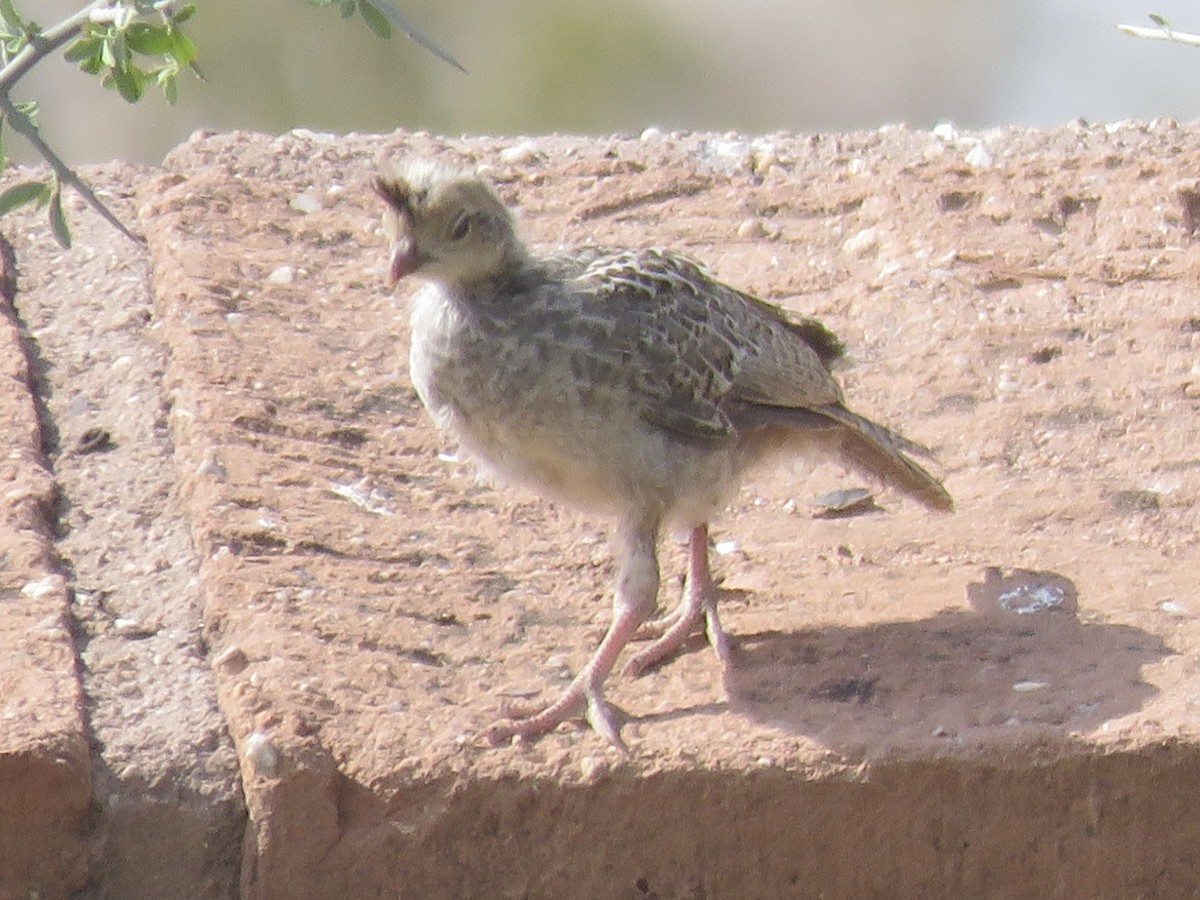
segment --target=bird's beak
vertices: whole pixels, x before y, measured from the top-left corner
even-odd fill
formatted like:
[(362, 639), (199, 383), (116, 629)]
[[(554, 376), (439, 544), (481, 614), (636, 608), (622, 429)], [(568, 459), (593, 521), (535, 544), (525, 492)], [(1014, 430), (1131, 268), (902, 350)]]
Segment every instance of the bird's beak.
[(391, 258), (388, 273), (388, 286), (393, 286), (404, 277), (418, 270), (427, 260), (418, 250), (412, 240), (400, 240), (393, 245)]

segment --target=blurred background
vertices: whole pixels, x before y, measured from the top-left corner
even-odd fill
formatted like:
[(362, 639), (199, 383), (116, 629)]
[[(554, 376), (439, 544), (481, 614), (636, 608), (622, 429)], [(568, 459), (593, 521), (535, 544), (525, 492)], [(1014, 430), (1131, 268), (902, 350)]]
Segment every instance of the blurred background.
[[(1200, 32), (1200, 3), (1195, 0), (750, 0), (395, 0), (399, 8), (470, 70), (466, 76), (398, 34), (387, 42), (373, 36), (359, 19), (342, 20), (332, 9), (315, 9), (302, 0), (195, 0), (200, 12), (187, 26), (208, 81), (185, 78), (174, 109), (157, 93), (132, 106), (56, 57), (43, 62), (21, 85), (14, 98), (39, 100), (43, 132), (71, 163), (123, 159), (154, 162), (196, 128), (283, 131), (299, 126), (328, 131), (388, 131), (401, 127), (446, 133), (639, 132), (645, 128), (762, 132), (847, 130), (901, 121), (924, 129), (944, 120), (968, 129), (1007, 124), (1050, 126), (1078, 117), (1099, 121), (1166, 116), (1188, 121), (1200, 114), (1200, 49), (1121, 35), (1115, 23), (1150, 25), (1147, 12), (1164, 14), (1178, 30)], [(15, 0), (19, 11), (47, 27), (79, 8), (83, 0)]]

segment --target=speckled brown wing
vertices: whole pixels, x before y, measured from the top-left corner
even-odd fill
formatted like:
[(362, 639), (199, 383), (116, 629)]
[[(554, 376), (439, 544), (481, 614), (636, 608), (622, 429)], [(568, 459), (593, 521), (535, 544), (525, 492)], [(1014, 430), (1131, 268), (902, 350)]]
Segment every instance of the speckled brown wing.
[(593, 256), (571, 286), (603, 304), (613, 324), (613, 344), (629, 349), (629, 377), (643, 418), (688, 440), (717, 441), (734, 436), (735, 426), (729, 415), (748, 403), (806, 409), (840, 401), (841, 393), (826, 364), (841, 354), (841, 343), (820, 324), (809, 320), (790, 321), (779, 309), (715, 281), (702, 267), (685, 257), (656, 248)]
[(671, 252), (653, 249), (591, 256), (572, 286), (605, 308), (605, 319), (612, 322), (611, 347), (622, 349), (632, 395), (643, 419), (687, 440), (722, 441), (769, 426), (804, 430), (817, 445), (852, 467), (895, 486), (931, 508), (946, 510), (954, 505), (941, 483), (907, 454), (924, 452), (921, 446), (847, 409), (829, 366), (844, 353), (840, 340), (815, 320), (790, 318), (777, 307), (717, 282), (700, 265)]

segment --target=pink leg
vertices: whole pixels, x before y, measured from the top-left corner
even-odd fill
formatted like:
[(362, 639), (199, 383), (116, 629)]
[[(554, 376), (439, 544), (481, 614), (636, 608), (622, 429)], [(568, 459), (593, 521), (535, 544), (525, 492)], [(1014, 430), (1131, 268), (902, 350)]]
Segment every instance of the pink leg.
[(624, 674), (639, 675), (678, 651), (692, 635), (703, 628), (723, 665), (728, 665), (733, 658), (729, 640), (720, 623), (717, 611), (718, 590), (712, 580), (708, 557), (708, 533), (706, 524), (693, 529), (689, 537), (689, 562), (684, 594), (678, 606), (665, 616), (644, 626), (636, 636), (656, 637), (652, 643), (634, 656), (625, 666)]
[(577, 676), (557, 699), (546, 705), (529, 709), (508, 708), (503, 712), (509, 719), (495, 723), (484, 733), (491, 743), (498, 744), (515, 737), (527, 740), (549, 732), (568, 719), (583, 716), (592, 728), (614, 746), (627, 751), (620, 734), (624, 713), (603, 698), (602, 687), (622, 650), (655, 607), (659, 578), (656, 554), (657, 522), (631, 529), (622, 529), (621, 566), (615, 593), (613, 621), (595, 653)]

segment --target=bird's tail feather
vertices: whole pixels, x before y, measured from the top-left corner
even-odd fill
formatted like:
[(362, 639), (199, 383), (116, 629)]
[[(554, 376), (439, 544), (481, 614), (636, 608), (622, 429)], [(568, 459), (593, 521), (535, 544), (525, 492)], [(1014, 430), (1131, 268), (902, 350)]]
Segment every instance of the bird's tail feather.
[(814, 410), (842, 426), (822, 433), (823, 439), (837, 444), (835, 454), (845, 463), (864, 474), (878, 479), (902, 491), (932, 510), (950, 512), (954, 507), (953, 499), (940, 480), (911, 458), (910, 454), (932, 456), (928, 449), (881, 425), (855, 414), (838, 403)]

